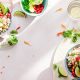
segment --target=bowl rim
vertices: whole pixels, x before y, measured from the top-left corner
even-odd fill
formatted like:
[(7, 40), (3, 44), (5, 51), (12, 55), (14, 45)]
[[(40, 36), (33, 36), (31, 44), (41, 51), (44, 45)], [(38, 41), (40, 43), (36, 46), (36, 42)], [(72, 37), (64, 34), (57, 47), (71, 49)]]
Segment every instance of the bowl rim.
[(48, 4), (48, 0), (46, 0), (46, 3), (44, 8), (42, 12), (38, 14), (34, 13), (30, 13), (26, 11), (23, 7), (22, 2), (22, 0), (20, 0), (21, 9), (28, 15), (31, 16), (38, 16), (42, 14), (43, 14), (46, 9)]

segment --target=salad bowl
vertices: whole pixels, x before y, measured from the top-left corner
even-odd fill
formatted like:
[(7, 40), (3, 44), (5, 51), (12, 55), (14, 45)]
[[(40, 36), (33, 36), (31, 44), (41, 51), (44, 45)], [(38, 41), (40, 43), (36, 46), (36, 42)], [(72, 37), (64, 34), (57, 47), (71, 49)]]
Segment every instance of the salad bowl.
[[(38, 16), (38, 15), (41, 15), (46, 9), (48, 4), (48, 0), (38, 0), (39, 2), (36, 2), (36, 0), (31, 0), (36, 2), (36, 4), (35, 3), (27, 3), (26, 0), (22, 0), (20, 2), (22, 10), (28, 15), (30, 15), (30, 16)], [(39, 3), (40, 1), (41, 3)], [(28, 5), (30, 5), (29, 7)], [(36, 7), (34, 7), (36, 5)], [(41, 1), (42, 1), (42, 2)], [(33, 4), (33, 5), (32, 5)]]
[[(78, 53), (80, 53), (80, 52), (78, 52), (78, 49), (80, 49), (80, 44), (78, 44), (76, 45), (69, 50), (66, 56), (65, 61), (65, 66), (67, 71), (70, 75), (71, 78), (74, 79), (80, 80), (80, 76), (78, 75), (80, 75), (79, 70), (80, 69), (79, 64), (79, 59), (80, 55)], [(75, 64), (72, 63), (73, 61), (74, 63)], [(72, 58), (72, 59), (71, 60), (71, 58)], [(74, 68), (74, 69), (73, 70), (73, 68)]]

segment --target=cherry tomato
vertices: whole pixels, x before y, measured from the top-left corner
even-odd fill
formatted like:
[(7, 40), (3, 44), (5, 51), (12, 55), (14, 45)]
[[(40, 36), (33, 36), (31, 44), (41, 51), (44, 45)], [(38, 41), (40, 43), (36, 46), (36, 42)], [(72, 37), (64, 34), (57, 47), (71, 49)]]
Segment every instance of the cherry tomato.
[(7, 13), (7, 17), (10, 18), (11, 18), (11, 13)]
[(4, 14), (0, 13), (0, 16), (4, 16)]
[(38, 14), (42, 12), (44, 8), (43, 4), (39, 4), (41, 5), (35, 5), (34, 8), (35, 12)]
[(74, 71), (72, 71), (73, 78), (74, 77), (76, 76)]
[(76, 56), (76, 61), (80, 61), (80, 56), (78, 56), (77, 58)]

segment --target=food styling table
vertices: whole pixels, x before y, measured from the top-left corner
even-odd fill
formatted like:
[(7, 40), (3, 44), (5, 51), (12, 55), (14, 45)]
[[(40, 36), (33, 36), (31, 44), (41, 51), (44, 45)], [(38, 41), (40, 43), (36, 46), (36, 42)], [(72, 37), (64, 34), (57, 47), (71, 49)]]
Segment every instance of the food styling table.
[[(44, 7), (45, 2), (40, 3), (38, 6), (38, 8), (39, 10), (35, 10), (37, 9), (33, 5), (34, 9), (34, 12), (28, 12), (29, 15), (29, 13), (33, 14), (37, 14), (38, 11), (41, 10), (45, 10), (43, 14), (40, 15), (35, 17), (35, 16), (26, 15), (27, 11), (24, 10), (24, 13), (22, 10), (22, 6), (20, 2), (20, 0), (12, 0), (13, 4), (12, 2), (13, 6), (11, 7), (10, 5), (10, 9), (2, 4), (4, 3), (0, 3), (0, 47), (0, 80), (73, 80), (79, 77), (80, 77), (80, 45), (79, 40), (80, 42), (80, 23), (78, 19), (80, 18), (80, 15), (78, 14), (80, 11), (80, 1), (78, 0), (74, 1), (71, 6), (69, 5), (72, 0), (48, 0), (48, 5), (46, 10)], [(77, 50), (75, 49), (79, 49), (79, 53), (75, 52), (76, 53), (70, 52), (68, 54), (68, 51), (73, 47), (72, 51), (76, 51)], [(1, 29), (2, 31), (6, 30), (6, 32), (5, 33), (1, 33)], [(74, 46), (76, 45), (79, 44), (79, 46), (78, 46), (75, 48)], [(29, 4), (27, 8), (30, 9), (30, 5)], [(62, 67), (58, 66), (57, 63), (60, 65), (62, 65)], [(11, 10), (9, 10), (12, 8), (12, 12), (10, 13)], [(33, 11), (32, 9), (31, 7), (31, 11)], [(56, 75), (56, 71), (58, 75)], [(77, 7), (74, 6), (78, 5), (77, 6)], [(4, 45), (7, 44), (7, 46)], [(80, 79), (76, 79), (79, 80), (80, 80)], [(76, 1), (76, 5), (75, 3)], [(11, 25), (10, 23), (11, 21)], [(76, 66), (75, 64), (76, 62)]]
[[(5, 49), (1, 49), (0, 52), (0, 65), (1, 69), (0, 80), (53, 80), (53, 74), (51, 66), (50, 68), (51, 61), (53, 54), (54, 51), (59, 42), (59, 38), (55, 38), (56, 36), (55, 34), (56, 30), (56, 26), (54, 24), (54, 18), (53, 13), (54, 15), (53, 7), (60, 1), (58, 0), (54, 0), (56, 1), (50, 0), (49, 1), (48, 7), (47, 9), (44, 13), (44, 14), (41, 15), (35, 18), (36, 17), (30, 17), (27, 21), (28, 24), (24, 24), (27, 23), (22, 21), (22, 22), (15, 18), (16, 19), (13, 19), (14, 24), (11, 24), (15, 26), (16, 24), (15, 22), (17, 21), (17, 24), (22, 23), (24, 25), (22, 25), (23, 27), (20, 32), (18, 37), (19, 41), (19, 42), (16, 46), (9, 48)], [(26, 45), (25, 46), (24, 41), (29, 41), (31, 45), (31, 46)], [(17, 4), (17, 0), (15, 0), (14, 3), (15, 6)], [(5, 69), (2, 69), (2, 65), (3, 67)], [(25, 27), (27, 28), (24, 28)]]

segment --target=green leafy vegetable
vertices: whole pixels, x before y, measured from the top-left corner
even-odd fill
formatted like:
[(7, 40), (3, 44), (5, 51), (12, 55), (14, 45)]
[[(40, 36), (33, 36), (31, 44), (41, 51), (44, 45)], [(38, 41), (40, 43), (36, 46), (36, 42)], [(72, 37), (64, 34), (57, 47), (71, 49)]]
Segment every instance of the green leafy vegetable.
[(77, 35), (74, 35), (72, 38), (72, 42), (76, 43), (74, 42), (76, 42), (78, 38)]
[(71, 38), (72, 34), (72, 30), (68, 30), (63, 32), (63, 37), (67, 38)]
[(9, 8), (7, 6), (5, 9), (5, 14), (9, 12)]
[(80, 31), (78, 30), (71, 29), (69, 30), (63, 31), (62, 37), (63, 36), (65, 38), (70, 38), (71, 39), (73, 43), (77, 42), (80, 37)]
[(71, 56), (75, 56), (76, 53), (72, 53)]
[(9, 33), (12, 34), (18, 34), (18, 31), (17, 30), (13, 30)]
[(24, 9), (29, 10), (29, 0), (22, 0), (22, 4), (24, 8)]
[(8, 39), (8, 44), (11, 46), (16, 45), (18, 43), (18, 39), (17, 39), (16, 35), (10, 35)]
[(55, 64), (53, 64), (53, 68), (54, 70), (57, 69), (57, 65)]
[(80, 32), (78, 32), (77, 31), (76, 36), (80, 37)]
[(18, 11), (20, 10), (14, 12), (14, 16), (23, 17), (25, 17), (26, 19), (27, 15), (22, 11)]

